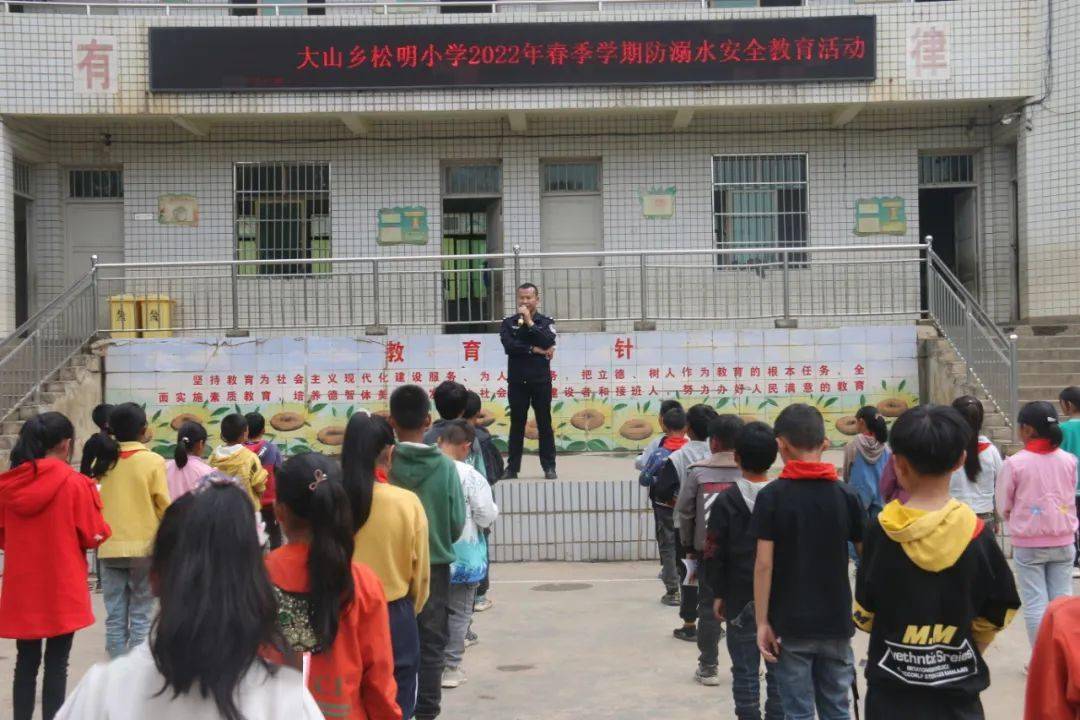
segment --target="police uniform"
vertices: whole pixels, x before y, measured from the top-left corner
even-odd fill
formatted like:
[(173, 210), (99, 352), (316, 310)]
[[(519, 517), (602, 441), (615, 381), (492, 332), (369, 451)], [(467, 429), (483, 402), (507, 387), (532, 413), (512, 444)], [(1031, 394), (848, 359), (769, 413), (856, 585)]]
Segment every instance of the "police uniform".
[(529, 406), (532, 406), (539, 436), (539, 456), (544, 472), (555, 470), (555, 446), (550, 413), (552, 387), (549, 360), (543, 355), (532, 352), (533, 347), (548, 349), (556, 345), (556, 330), (552, 318), (534, 312), (532, 326), (525, 324), (520, 314), (509, 316), (502, 321), (500, 337), (508, 358), (508, 393), (511, 419), (507, 473), (516, 473), (520, 471), (524, 434)]

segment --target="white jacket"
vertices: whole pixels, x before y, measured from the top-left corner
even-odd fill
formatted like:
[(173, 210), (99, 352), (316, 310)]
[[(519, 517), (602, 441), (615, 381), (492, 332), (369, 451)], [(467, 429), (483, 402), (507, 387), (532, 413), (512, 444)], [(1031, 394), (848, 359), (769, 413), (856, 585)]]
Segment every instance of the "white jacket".
[(459, 461), (455, 461), (466, 504), (466, 520), (460, 540), (471, 540), (479, 537), (479, 529), (489, 528), (497, 518), (499, 513), (498, 507), (494, 501), (491, 487), (482, 474), (469, 464)]
[[(88, 671), (56, 716), (56, 720), (217, 720), (221, 717), (212, 698), (201, 698), (197, 689), (174, 699), (171, 690), (161, 693), (163, 678), (155, 666), (148, 644), (143, 643), (128, 654), (105, 664), (97, 664)], [(282, 666), (272, 677), (261, 665), (255, 664), (241, 682), (238, 693), (238, 706), (244, 717), (261, 720), (323, 720), (323, 714), (305, 686), (299, 672)]]

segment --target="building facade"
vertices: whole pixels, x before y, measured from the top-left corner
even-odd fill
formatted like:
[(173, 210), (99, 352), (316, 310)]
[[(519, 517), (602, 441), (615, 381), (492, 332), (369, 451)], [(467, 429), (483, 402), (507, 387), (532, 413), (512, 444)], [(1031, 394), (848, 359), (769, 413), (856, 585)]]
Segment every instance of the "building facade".
[[(405, 284), (389, 299), (346, 281), (320, 287), (319, 306), (390, 305), (380, 323), (435, 327), (445, 321), (491, 321), (508, 309), (508, 290), (467, 257), (481, 253), (670, 250), (730, 251), (682, 269), (684, 280), (649, 272), (640, 289), (659, 303), (737, 302), (751, 284), (768, 289), (776, 278), (744, 272), (727, 284), (713, 283), (718, 271), (762, 261), (754, 248), (916, 244), (931, 234), (935, 251), (996, 322), (1040, 321), (1080, 315), (1080, 244), (1072, 215), (1078, 198), (1070, 173), (1080, 159), (1076, 128), (1079, 6), (1060, 0), (946, 0), (935, 2), (836, 0), (501, 3), (462, 7), (433, 2), (239, 6), (187, 3), (116, 2), (109, 5), (5, 2), (0, 17), (0, 115), (0, 331), (10, 330), (82, 277), (95, 254), (104, 262), (279, 260), (278, 264), (246, 267), (245, 310), (294, 317), (309, 302), (302, 287), (257, 289), (265, 278), (347, 277), (329, 258), (462, 255)], [(621, 318), (637, 296), (604, 281), (623, 260), (604, 256), (604, 269), (583, 270), (581, 256), (539, 261), (551, 306), (580, 318)], [(862, 273), (855, 267), (806, 279), (889, 312), (890, 303), (918, 303), (920, 280), (916, 265)], [(178, 311), (210, 318), (229, 301), (208, 285), (200, 297), (182, 297)], [(448, 280), (439, 267), (479, 270)], [(334, 324), (363, 326), (336, 312)], [(739, 39), (709, 43), (714, 31)]]

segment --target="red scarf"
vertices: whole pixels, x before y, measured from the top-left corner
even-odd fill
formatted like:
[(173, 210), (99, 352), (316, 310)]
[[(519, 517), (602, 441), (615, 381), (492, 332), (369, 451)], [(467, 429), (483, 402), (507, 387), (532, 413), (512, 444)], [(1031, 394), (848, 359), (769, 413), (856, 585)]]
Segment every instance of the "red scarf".
[(981, 453), (988, 449), (988, 448), (992, 446), (990, 442), (978, 442), (978, 452)]
[(386, 472), (381, 468), (375, 468), (375, 477), (377, 482), (381, 483), (388, 484), (389, 482)]
[(1031, 452), (1044, 455), (1054, 452), (1057, 448), (1051, 444), (1049, 440), (1045, 438), (1034, 438), (1025, 443), (1025, 449)]
[(799, 480), (826, 480), (835, 481), (839, 479), (835, 465), (831, 463), (792, 460), (785, 463), (784, 467), (780, 475), (782, 479)]

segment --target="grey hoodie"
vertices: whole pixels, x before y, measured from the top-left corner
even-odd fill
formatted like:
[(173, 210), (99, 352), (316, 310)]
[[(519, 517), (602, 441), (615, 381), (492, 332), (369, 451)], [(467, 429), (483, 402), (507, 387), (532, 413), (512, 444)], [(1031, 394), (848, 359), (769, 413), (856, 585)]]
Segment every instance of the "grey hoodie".
[(691, 547), (699, 551), (704, 551), (709, 513), (717, 495), (732, 485), (741, 475), (741, 471), (736, 463), (732, 452), (721, 452), (689, 465), (681, 485), (675, 508), (681, 541), (685, 547)]

